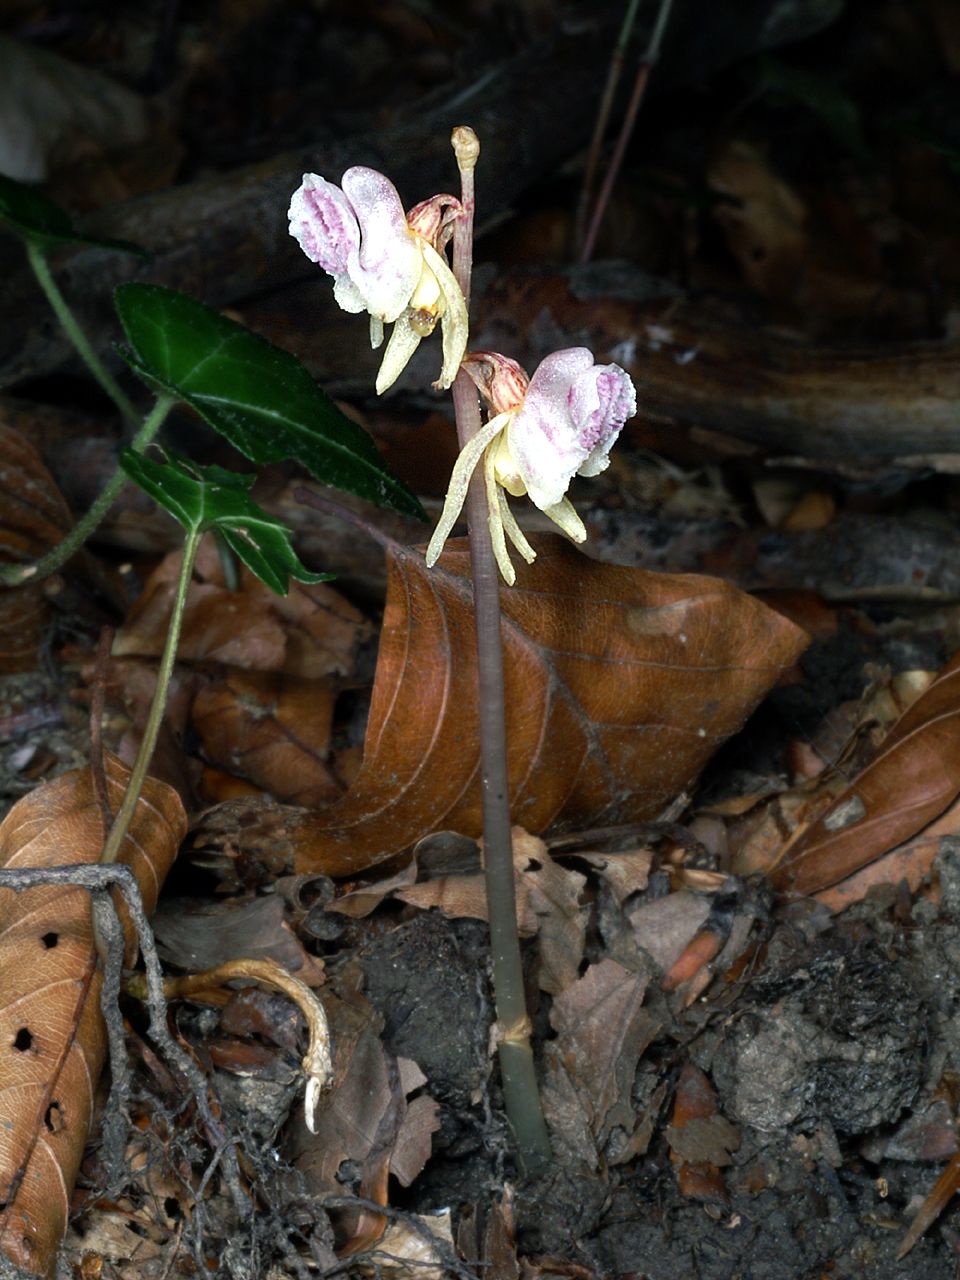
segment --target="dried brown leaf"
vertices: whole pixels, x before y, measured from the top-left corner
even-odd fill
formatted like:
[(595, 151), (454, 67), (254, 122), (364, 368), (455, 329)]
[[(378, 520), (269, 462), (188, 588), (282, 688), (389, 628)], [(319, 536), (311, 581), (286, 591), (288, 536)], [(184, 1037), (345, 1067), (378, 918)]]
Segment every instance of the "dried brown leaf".
[[(85, 890), (51, 886), (24, 891), (0, 890), (0, 1202), (0, 1251), (16, 1265), (35, 1275), (50, 1272), (66, 1225), (70, 1194), (88, 1134), (94, 1094), (104, 1056), (105, 1036), (99, 1005), (101, 974), (92, 935), (89, 897)], [(7, 869), (98, 861), (103, 844), (102, 817), (89, 768), (66, 774), (21, 798), (0, 825), (0, 865)], [(148, 777), (120, 855), (134, 870), (148, 912), (152, 912), (161, 886), (187, 828), (185, 814), (175, 791)], [(113, 756), (105, 760), (109, 796), (114, 813), (118, 808), (130, 773)]]
[[(0, 421), (0, 563), (25, 563), (38, 557), (60, 542), (72, 525), (71, 514), (53, 479), (35, 449), (20, 433)], [(11, 672), (30, 670), (36, 666), (38, 652), (49, 618), (49, 605), (42, 584), (28, 585), (13, 589), (0, 589), (0, 671)]]
[(544, 1090), (544, 1103), (548, 1118), (555, 1124), (558, 1116), (575, 1114), (571, 1108), (571, 1095), (575, 1096), (594, 1146), (600, 1150), (615, 1127), (631, 1133), (636, 1123), (631, 1097), (635, 1071), (640, 1055), (658, 1032), (657, 1020), (643, 1007), (646, 979), (609, 959), (590, 966), (583, 976), (555, 998), (549, 1019), (558, 1036), (546, 1046), (547, 1081)]
[(710, 899), (704, 895), (681, 890), (659, 899), (641, 902), (627, 914), (636, 940), (663, 972), (669, 971), (705, 923), (710, 912)]
[[(427, 1082), (416, 1063), (388, 1056), (378, 1036), (382, 1021), (364, 998), (355, 992), (342, 1000), (328, 991), (324, 998), (334, 1050), (334, 1080), (322, 1097), (313, 1134), (301, 1133), (297, 1138), (296, 1163), (311, 1190), (342, 1194), (344, 1188), (336, 1179), (342, 1161), (351, 1160), (362, 1169), (360, 1195), (385, 1205), (388, 1178), (391, 1172), (408, 1186), (431, 1154), (431, 1135), (439, 1126), (435, 1103), (424, 1094), (408, 1104), (406, 1096)], [(382, 1233), (384, 1223), (380, 1216), (362, 1212), (357, 1217), (347, 1253), (368, 1245)]]
[[(309, 585), (291, 582), (287, 597), (278, 597), (245, 568), (241, 568), (239, 590), (227, 591), (212, 535), (202, 541), (193, 581), (188, 592), (178, 656), (181, 661), (216, 660), (226, 665), (253, 671), (279, 671), (305, 679), (352, 674), (357, 646), (371, 631), (361, 614), (331, 587), (322, 583)], [(112, 650), (116, 656), (159, 657), (165, 640), (182, 557), (179, 550), (167, 556), (151, 575), (123, 627), (118, 630)]]
[(772, 877), (777, 889), (810, 895), (846, 879), (884, 853), (911, 838), (944, 813), (960, 793), (960, 653), (949, 662), (921, 696), (910, 705), (891, 730), (879, 754), (829, 806), (825, 811), (792, 841)]
[(343, 793), (328, 767), (336, 690), (329, 680), (309, 680), (280, 673), (245, 672), (236, 669), (225, 672), (222, 678), (200, 690), (193, 702), (192, 720), (208, 760), (236, 774), (240, 774), (280, 801), (314, 807), (330, 803)]
[[(557, 537), (537, 537), (538, 561), (518, 569), (517, 585), (502, 595), (512, 815), (523, 828), (537, 833), (556, 820), (594, 824), (649, 819), (690, 785), (720, 743), (740, 726), (781, 672), (802, 651), (807, 639), (793, 624), (726, 583), (701, 576), (660, 574), (592, 562)], [(456, 540), (430, 572), (419, 551), (394, 545), (390, 556), (388, 594), (363, 765), (349, 792), (302, 832), (296, 846), (297, 870), (352, 875), (443, 827), (478, 836), (481, 830), (475, 644), (469, 553), (464, 542)]]
[[(538, 936), (540, 989), (552, 994), (562, 991), (576, 979), (583, 954), (587, 911), (579, 902), (586, 877), (574, 871), (565, 869), (552, 859), (543, 841), (515, 826), (512, 833), (518, 929), (523, 936)], [(464, 917), (487, 920), (487, 901), (484, 875), (445, 876), (393, 890), (393, 896), (423, 909), (437, 908), (450, 918)], [(334, 903), (331, 909), (340, 910), (342, 904)]]

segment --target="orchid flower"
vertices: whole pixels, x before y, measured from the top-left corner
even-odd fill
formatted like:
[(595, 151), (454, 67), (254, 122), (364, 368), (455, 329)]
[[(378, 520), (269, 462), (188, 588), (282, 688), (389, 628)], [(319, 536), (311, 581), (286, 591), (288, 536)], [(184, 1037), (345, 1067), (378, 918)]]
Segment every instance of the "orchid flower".
[(439, 319), (442, 327), (443, 364), (436, 388), (445, 389), (453, 383), (466, 348), (468, 323), (464, 297), (443, 253), (461, 204), (450, 195), (436, 195), (405, 214), (397, 190), (387, 178), (373, 169), (357, 165), (344, 172), (341, 188), (316, 174), (304, 173), (302, 183), (292, 198), (288, 213), (290, 231), (307, 256), (334, 278), (334, 296), (340, 307), (351, 313), (369, 312), (371, 347), (382, 346), (385, 324), (394, 324), (375, 385), (378, 395), (391, 386), (407, 364), (422, 338), (431, 334)]
[(507, 538), (529, 564), (536, 555), (517, 523), (503, 494), (525, 495), (575, 542), (585, 541), (586, 529), (565, 493), (574, 475), (595, 476), (609, 465), (608, 453), (627, 419), (636, 413), (636, 392), (630, 376), (616, 364), (596, 365), (589, 349), (573, 348), (554, 353), (541, 362), (531, 380), (516, 362), (496, 353), (471, 353), (462, 364), (488, 402), (492, 415), (484, 427), (464, 446), (453, 469), (443, 512), (426, 551), (427, 566), (435, 564), (460, 514), (474, 470), (483, 459), (489, 525), (495, 556), (503, 578), (512, 586), (516, 575), (506, 545)]

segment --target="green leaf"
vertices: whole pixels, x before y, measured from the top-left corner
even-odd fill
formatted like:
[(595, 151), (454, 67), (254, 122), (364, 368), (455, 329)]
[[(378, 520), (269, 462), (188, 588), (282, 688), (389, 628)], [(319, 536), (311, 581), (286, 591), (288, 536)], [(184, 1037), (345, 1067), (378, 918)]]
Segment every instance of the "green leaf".
[(333, 575), (312, 573), (303, 566), (292, 547), (289, 532), (284, 525), (267, 514), (248, 496), (255, 477), (237, 474), (215, 466), (201, 466), (171, 451), (164, 463), (126, 449), (121, 453), (120, 464), (126, 474), (188, 530), (198, 532), (216, 529), (238, 557), (257, 577), (278, 594), (287, 595), (289, 577), (308, 584), (328, 580)]
[(126, 252), (148, 257), (147, 251), (127, 241), (89, 237), (77, 232), (67, 212), (31, 187), (0, 174), (0, 219), (24, 237), (35, 242), (55, 244), (69, 243), (87, 245)]
[(872, 154), (864, 133), (860, 109), (856, 102), (827, 77), (819, 73), (791, 66), (771, 55), (764, 55), (759, 59), (760, 82), (761, 90), (791, 99), (817, 115), (838, 143), (864, 163), (870, 163)]
[(381, 506), (427, 519), (415, 495), (387, 469), (369, 435), (342, 413), (319, 387), (299, 360), (192, 298), (159, 286), (127, 282), (115, 291), (117, 309), (132, 350), (120, 353), (142, 379), (186, 402), (249, 459), (260, 464), (295, 458), (317, 481), (345, 490)]

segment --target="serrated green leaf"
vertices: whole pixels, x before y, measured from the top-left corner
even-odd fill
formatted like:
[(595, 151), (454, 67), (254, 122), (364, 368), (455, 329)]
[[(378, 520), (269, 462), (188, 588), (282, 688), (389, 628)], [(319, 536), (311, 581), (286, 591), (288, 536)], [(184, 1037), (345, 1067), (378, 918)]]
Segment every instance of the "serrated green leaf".
[(4, 175), (0, 175), (0, 219), (26, 238), (36, 242), (58, 244), (69, 243), (93, 246), (149, 257), (148, 251), (128, 241), (89, 237), (76, 230), (68, 213), (58, 205), (30, 187)]
[(294, 458), (318, 481), (345, 490), (381, 506), (427, 519), (415, 495), (388, 470), (369, 435), (343, 414), (319, 387), (299, 360), (196, 300), (160, 286), (127, 283), (115, 291), (117, 309), (132, 350), (119, 352), (139, 377), (185, 401), (250, 460), (261, 464)]
[(255, 477), (231, 472), (216, 466), (205, 467), (170, 451), (164, 463), (125, 448), (121, 455), (120, 464), (126, 474), (189, 531), (217, 530), (242, 562), (262, 581), (279, 595), (287, 595), (289, 577), (308, 584), (328, 580), (333, 575), (312, 573), (299, 560), (290, 542), (290, 535), (285, 526), (262, 510), (248, 494)]

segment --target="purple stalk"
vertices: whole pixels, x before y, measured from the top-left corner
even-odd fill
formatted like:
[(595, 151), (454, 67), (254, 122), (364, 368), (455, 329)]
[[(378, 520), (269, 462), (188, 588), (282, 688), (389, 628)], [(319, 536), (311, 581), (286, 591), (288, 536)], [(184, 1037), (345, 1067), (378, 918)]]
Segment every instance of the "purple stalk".
[[(509, 798), (499, 580), (490, 534), (482, 466), (477, 468), (469, 487), (467, 506), (477, 640), (484, 856), (497, 1027), (498, 1050), (506, 1113), (515, 1135), (521, 1167), (530, 1176), (543, 1172), (551, 1160), (551, 1149), (538, 1093), (526, 1007), (517, 919)], [(462, 126), (453, 130), (452, 141), (461, 175), (463, 216), (454, 224), (453, 270), (469, 308), (475, 199), (473, 173), (480, 147), (473, 130)], [(481, 428), (481, 419), (477, 391), (469, 376), (461, 370), (451, 388), (461, 449)]]

